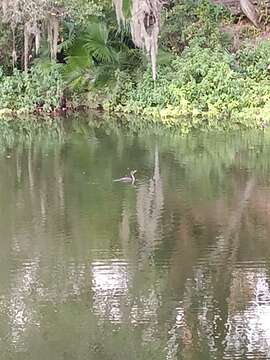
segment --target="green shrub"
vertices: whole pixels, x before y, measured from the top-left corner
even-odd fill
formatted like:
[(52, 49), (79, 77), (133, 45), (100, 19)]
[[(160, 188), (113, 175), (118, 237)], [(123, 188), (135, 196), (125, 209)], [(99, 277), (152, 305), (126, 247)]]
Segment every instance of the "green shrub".
[(214, 47), (221, 44), (226, 44), (228, 40), (225, 33), (219, 31), (218, 27), (222, 23), (230, 21), (231, 17), (228, 11), (224, 7), (215, 5), (206, 0), (186, 0), (184, 1), (178, 0), (175, 5), (170, 10), (166, 11), (163, 17), (163, 21), (160, 44), (164, 47), (169, 49), (178, 54), (180, 54), (184, 48), (194, 40), (201, 45), (207, 47)]
[(169, 126), (177, 125), (185, 132), (193, 128), (214, 128), (218, 129), (244, 127), (257, 127), (270, 120), (270, 85), (266, 67), (269, 45), (261, 43), (253, 52), (248, 48), (243, 50), (241, 57), (234, 56), (220, 47), (213, 49), (201, 47), (195, 41), (190, 47), (186, 47), (182, 54), (168, 66), (159, 67), (158, 80), (154, 83), (151, 79), (150, 71), (146, 72), (139, 81), (125, 86), (124, 96), (120, 96), (123, 91), (111, 100), (111, 108), (128, 113), (144, 114)]
[(0, 109), (8, 109), (25, 112), (32, 112), (38, 107), (42, 107), (46, 112), (58, 107), (63, 91), (63, 84), (60, 73), (59, 65), (48, 63), (40, 63), (32, 67), (29, 73), (25, 73), (15, 69), (12, 75), (8, 76), (4, 75), (2, 70), (0, 68), (0, 79), (1, 83), (0, 92)]
[(270, 42), (266, 40), (260, 41), (256, 44), (247, 44), (241, 47), (236, 55), (237, 62), (238, 61), (243, 73), (247, 77), (249, 77), (259, 81), (269, 78), (269, 71), (268, 67), (270, 63)]

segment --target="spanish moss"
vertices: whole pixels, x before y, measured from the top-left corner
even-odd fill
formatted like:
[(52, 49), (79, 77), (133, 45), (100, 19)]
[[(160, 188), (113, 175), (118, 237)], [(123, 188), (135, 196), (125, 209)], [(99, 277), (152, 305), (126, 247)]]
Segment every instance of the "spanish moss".
[[(160, 27), (160, 17), (163, 1), (161, 0), (133, 0), (131, 8), (131, 17), (130, 21), (132, 38), (134, 43), (137, 47), (145, 50), (147, 54), (152, 67), (152, 76), (155, 81), (156, 77), (156, 61), (158, 49), (158, 38)], [(122, 0), (113, 0), (114, 2), (118, 23), (120, 23), (120, 20), (125, 21), (122, 8)]]

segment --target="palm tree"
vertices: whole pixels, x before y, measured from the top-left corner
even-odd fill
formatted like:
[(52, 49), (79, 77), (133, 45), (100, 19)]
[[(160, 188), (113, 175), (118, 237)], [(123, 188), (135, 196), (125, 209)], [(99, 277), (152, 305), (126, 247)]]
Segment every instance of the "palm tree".
[(92, 22), (75, 37), (72, 46), (67, 50), (68, 54), (66, 58), (66, 65), (64, 68), (64, 77), (68, 84), (73, 87), (80, 86), (80, 88), (85, 87), (102, 85), (110, 81), (114, 81), (117, 70), (125, 70), (138, 66), (142, 61), (142, 53), (137, 49), (130, 49), (126, 44), (122, 43), (117, 35), (110, 33), (106, 24), (102, 22)]

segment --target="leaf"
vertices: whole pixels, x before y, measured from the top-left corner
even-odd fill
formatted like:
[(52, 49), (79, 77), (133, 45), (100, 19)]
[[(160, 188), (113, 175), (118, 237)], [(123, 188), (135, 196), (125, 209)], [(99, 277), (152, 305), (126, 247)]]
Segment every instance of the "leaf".
[(108, 45), (108, 38), (109, 32), (105, 24), (101, 23), (93, 23), (88, 26), (83, 38), (84, 42), (84, 46), (94, 58), (96, 60), (100, 62), (108, 62), (115, 61), (115, 53), (113, 49)]
[(67, 38), (61, 42), (58, 46), (58, 50), (61, 51), (66, 51), (70, 48), (71, 48), (75, 41), (76, 37), (75, 28), (75, 24), (72, 22), (64, 21), (64, 29), (65, 29), (67, 34)]
[(95, 71), (94, 75), (95, 75), (93, 84), (95, 87), (96, 88), (100, 88), (106, 85), (108, 85), (108, 83), (113, 83), (117, 80), (115, 78), (115, 74), (116, 66), (113, 70), (112, 65), (101, 65), (95, 69)]
[(77, 42), (75, 46), (71, 49), (70, 54), (66, 59), (66, 64), (63, 72), (64, 80), (68, 83), (74, 82), (75, 80), (82, 79), (87, 71), (91, 68), (92, 64), (92, 61), (90, 57), (88, 52), (80, 42)]

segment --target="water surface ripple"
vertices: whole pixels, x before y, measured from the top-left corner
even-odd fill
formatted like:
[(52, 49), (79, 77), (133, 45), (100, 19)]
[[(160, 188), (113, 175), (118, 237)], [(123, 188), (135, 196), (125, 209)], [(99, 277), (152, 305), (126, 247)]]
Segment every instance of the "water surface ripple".
[[(149, 133), (133, 134), (125, 130), (96, 128), (85, 124), (82, 131), (71, 129), (65, 139), (35, 139), (9, 149), (10, 157), (0, 156), (0, 360), (66, 359), (71, 360), (143, 359), (150, 360), (270, 359), (270, 180), (270, 134), (201, 135), (184, 138), (171, 133), (153, 134)], [(132, 169), (138, 169), (135, 185), (112, 182)]]

